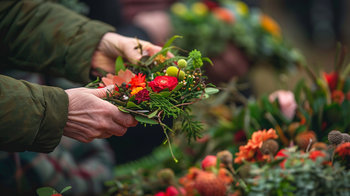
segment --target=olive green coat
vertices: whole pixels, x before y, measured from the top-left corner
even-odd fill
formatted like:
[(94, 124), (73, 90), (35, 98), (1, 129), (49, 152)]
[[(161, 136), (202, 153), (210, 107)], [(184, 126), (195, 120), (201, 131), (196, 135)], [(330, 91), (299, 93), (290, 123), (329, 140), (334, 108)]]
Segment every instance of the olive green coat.
[[(112, 27), (97, 21), (90, 20), (74, 13), (59, 5), (41, 0), (23, 1), (0, 1), (0, 68), (8, 67), (41, 72), (64, 76), (71, 80), (85, 83), (89, 82), (90, 64), (92, 55), (103, 35), (107, 32), (114, 31)], [(59, 143), (63, 133), (63, 129), (66, 123), (68, 114), (68, 97), (64, 90), (58, 88), (38, 85), (0, 75), (0, 150), (9, 151), (24, 151), (51, 152)]]

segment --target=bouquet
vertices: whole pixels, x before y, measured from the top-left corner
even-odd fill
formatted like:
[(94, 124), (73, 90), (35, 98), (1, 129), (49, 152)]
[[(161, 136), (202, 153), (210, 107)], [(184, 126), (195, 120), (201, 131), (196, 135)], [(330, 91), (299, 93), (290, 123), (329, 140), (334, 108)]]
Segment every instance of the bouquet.
[[(176, 56), (172, 58), (165, 57), (170, 50), (175, 54), (175, 47), (170, 46), (173, 40), (180, 36), (173, 36), (164, 46), (161, 51), (152, 56), (145, 56), (140, 60), (138, 64), (130, 64), (124, 63), (122, 58), (118, 57), (116, 61), (116, 75), (108, 73), (106, 76), (91, 83), (87, 86), (98, 88), (111, 85), (115, 85), (114, 90), (107, 93), (106, 100), (117, 106), (120, 111), (127, 113), (133, 114), (138, 121), (146, 125), (150, 125), (159, 124), (163, 129), (171, 150), (171, 146), (167, 132), (168, 131), (174, 132), (171, 128), (161, 121), (166, 117), (182, 120), (182, 131), (188, 136), (188, 140), (195, 139), (200, 136), (201, 125), (198, 121), (194, 121), (188, 106), (207, 97), (212, 94), (219, 92), (214, 86), (205, 82), (206, 77), (202, 71), (203, 61), (211, 62), (209, 58), (203, 58), (200, 51), (196, 50), (191, 51), (187, 56)], [(177, 161), (175, 157), (173, 155), (174, 160)]]
[(230, 42), (242, 50), (248, 58), (253, 64), (257, 62), (267, 62), (277, 69), (281, 69), (290, 68), (304, 61), (302, 55), (294, 48), (289, 45), (283, 37), (280, 27), (277, 22), (257, 8), (249, 9), (247, 5), (242, 1), (237, 0), (231, 1), (221, 0), (217, 1), (205, 0), (194, 0), (180, 2), (173, 4), (171, 8), (171, 18), (174, 28), (174, 34), (183, 35), (184, 39), (178, 41), (178, 45), (182, 48), (189, 50), (196, 48), (204, 53), (202, 54), (213, 57), (222, 53)]

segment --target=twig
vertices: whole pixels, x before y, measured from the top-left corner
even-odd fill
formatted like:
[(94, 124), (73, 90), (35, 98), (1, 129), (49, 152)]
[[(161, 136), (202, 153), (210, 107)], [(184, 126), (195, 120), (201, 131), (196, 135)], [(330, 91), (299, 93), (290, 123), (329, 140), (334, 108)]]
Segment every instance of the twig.
[(175, 161), (176, 164), (178, 161), (173, 152), (170, 139), (166, 131), (166, 126), (165, 128), (164, 122), (163, 124), (161, 120), (159, 116), (158, 121), (158, 122), (161, 126), (167, 139), (168, 144), (170, 152), (174, 161)]

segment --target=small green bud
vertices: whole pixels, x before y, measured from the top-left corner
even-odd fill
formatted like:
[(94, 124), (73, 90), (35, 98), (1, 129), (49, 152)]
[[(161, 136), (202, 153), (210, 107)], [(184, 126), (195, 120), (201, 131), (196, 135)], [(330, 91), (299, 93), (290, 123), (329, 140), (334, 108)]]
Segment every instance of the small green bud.
[(185, 59), (182, 59), (178, 60), (177, 64), (179, 68), (185, 68), (187, 65), (187, 61)]
[(177, 77), (178, 72), (178, 68), (174, 66), (171, 66), (167, 68), (166, 73), (169, 77), (170, 76)]
[(179, 74), (178, 78), (180, 81), (184, 79), (185, 77), (185, 72), (181, 70)]

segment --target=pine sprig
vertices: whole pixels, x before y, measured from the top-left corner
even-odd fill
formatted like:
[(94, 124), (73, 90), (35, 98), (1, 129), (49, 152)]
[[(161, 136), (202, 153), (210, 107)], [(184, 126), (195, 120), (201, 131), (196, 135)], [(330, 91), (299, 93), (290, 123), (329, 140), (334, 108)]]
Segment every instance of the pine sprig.
[(172, 102), (177, 102), (170, 97), (165, 97), (159, 94), (152, 93), (151, 95), (150, 93), (150, 98), (151, 98), (149, 103), (150, 107), (152, 110), (161, 109), (166, 116), (170, 117), (177, 118), (180, 113), (181, 113), (181, 109), (175, 106)]
[(193, 120), (194, 118), (194, 116), (189, 114), (188, 112), (184, 112), (182, 122), (182, 132), (185, 132), (187, 137), (188, 143), (190, 143), (192, 139), (195, 140), (200, 137), (201, 137), (201, 130), (203, 129), (203, 125), (198, 121)]
[[(154, 150), (150, 155), (132, 162), (121, 165), (114, 168), (114, 175), (117, 177), (126, 175), (130, 175), (131, 172), (139, 170), (140, 168), (145, 169), (155, 168), (154, 167), (154, 166), (164, 162), (167, 160), (171, 160), (172, 156), (169, 153), (169, 151), (167, 147), (159, 147)], [(173, 150), (175, 154), (179, 155), (180, 152), (179, 149), (174, 146)]]

